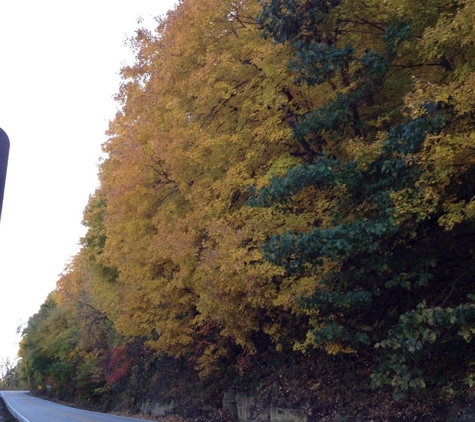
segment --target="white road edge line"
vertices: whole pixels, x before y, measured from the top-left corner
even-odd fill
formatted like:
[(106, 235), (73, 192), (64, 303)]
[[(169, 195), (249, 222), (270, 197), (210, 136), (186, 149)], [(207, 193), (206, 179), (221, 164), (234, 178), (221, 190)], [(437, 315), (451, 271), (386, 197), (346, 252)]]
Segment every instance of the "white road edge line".
[(12, 407), (5, 397), (2, 391), (1, 393), (2, 397), (8, 409), (13, 415), (15, 417), (20, 421), (18, 422), (30, 422), (28, 419), (23, 416)]

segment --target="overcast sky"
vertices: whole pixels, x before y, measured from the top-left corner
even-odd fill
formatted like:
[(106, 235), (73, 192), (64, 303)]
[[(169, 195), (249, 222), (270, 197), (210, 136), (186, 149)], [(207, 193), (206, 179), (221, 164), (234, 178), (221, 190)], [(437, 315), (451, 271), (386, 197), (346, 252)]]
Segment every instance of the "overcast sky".
[[(124, 63), (132, 63), (134, 57), (124, 41), (140, 26), (154, 27), (154, 16), (162, 15), (174, 6), (175, 0), (88, 0), (76, 1), (50, 0), (0, 0), (0, 126), (9, 136), (11, 145), (0, 231), (0, 361), (15, 357), (18, 347), (17, 327), (26, 323), (29, 317), (37, 312), (47, 296), (54, 288), (59, 275), (69, 260), (79, 249), (78, 240), (86, 232), (81, 223), (83, 210), (97, 185), (97, 167), (109, 120), (113, 119), (117, 108), (113, 98), (120, 85), (119, 71)], [(143, 24), (137, 25), (138, 18), (143, 18)]]

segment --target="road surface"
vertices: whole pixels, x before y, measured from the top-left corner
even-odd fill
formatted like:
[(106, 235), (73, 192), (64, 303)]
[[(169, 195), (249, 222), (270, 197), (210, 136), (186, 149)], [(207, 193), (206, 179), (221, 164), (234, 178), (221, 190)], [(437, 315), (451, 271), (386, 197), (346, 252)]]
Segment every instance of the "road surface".
[(5, 403), (13, 415), (17, 418), (19, 422), (118, 422), (137, 421), (144, 422), (144, 420), (88, 411), (64, 406), (28, 395), (26, 391), (2, 391), (1, 394)]

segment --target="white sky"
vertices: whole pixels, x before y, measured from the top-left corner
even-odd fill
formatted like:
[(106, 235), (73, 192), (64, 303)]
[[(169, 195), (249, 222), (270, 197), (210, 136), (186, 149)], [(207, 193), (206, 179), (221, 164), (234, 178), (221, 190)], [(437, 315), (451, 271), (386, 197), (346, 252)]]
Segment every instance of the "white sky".
[[(124, 63), (133, 63), (133, 54), (124, 42), (140, 26), (155, 27), (154, 16), (162, 15), (174, 6), (175, 0), (83, 0), (79, 1), (49, 0), (0, 0), (0, 126), (9, 136), (11, 145), (0, 231), (0, 363), (7, 358), (15, 358), (18, 347), (17, 327), (26, 323), (29, 317), (38, 311), (48, 294), (54, 290), (58, 277), (68, 261), (79, 249), (78, 240), (86, 231), (81, 224), (83, 211), (97, 184), (97, 167), (108, 123), (115, 116), (116, 106), (113, 97), (120, 85), (119, 71)], [(143, 25), (136, 24), (139, 17), (144, 19)]]

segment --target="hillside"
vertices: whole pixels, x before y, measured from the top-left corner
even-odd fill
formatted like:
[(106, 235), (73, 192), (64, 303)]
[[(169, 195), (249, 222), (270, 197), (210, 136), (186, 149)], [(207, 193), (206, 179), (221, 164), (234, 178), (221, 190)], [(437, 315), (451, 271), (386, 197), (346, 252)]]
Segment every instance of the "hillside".
[(80, 250), (58, 281), (57, 287), (24, 329), (18, 371), (32, 390), (58, 398), (104, 409), (136, 409), (145, 401), (175, 403), (175, 411), (187, 417), (201, 408), (220, 408), (225, 392), (234, 389), (258, 396), (262, 402), (302, 408), (312, 421), (342, 412), (385, 419), (428, 415), (443, 406), (471, 402), (474, 384), (475, 290), (471, 284), (475, 271), (475, 95), (474, 0), (429, 0), (423, 4), (405, 0), (184, 0), (158, 23), (155, 33), (140, 28), (130, 43), (136, 54), (135, 64), (122, 69), (122, 81), (116, 99), (121, 108), (110, 125), (99, 175), (100, 184), (84, 211), (85, 236)]

